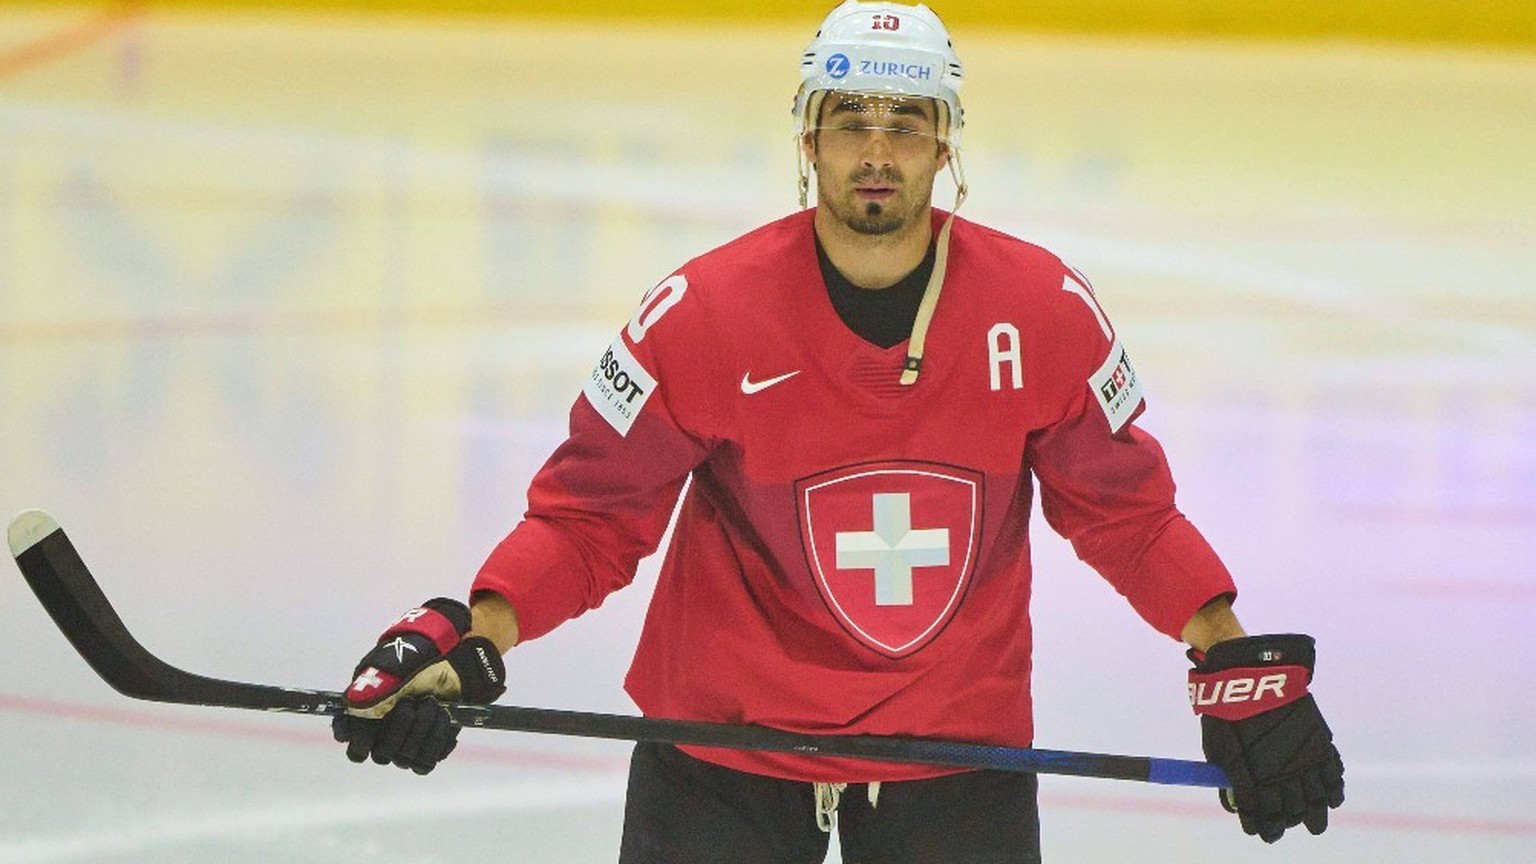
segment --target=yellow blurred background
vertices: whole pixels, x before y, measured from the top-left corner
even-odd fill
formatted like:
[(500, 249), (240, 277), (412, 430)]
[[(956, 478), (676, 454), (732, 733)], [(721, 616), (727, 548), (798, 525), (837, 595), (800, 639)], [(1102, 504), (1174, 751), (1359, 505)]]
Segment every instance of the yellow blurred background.
[[(1368, 40), (1531, 47), (1536, 44), (1536, 2), (1525, 0), (1288, 0), (1039, 0), (1023, 3), (1006, 0), (947, 0), (932, 4), (950, 26), (1048, 32), (1149, 35)], [(781, 22), (801, 24), (817, 20), (835, 4), (827, 0), (758, 0), (748, 3), (713, 0), (651, 0), (645, 3), (597, 0), (376, 0), (124, 0), (119, 4), (162, 9), (216, 9), (337, 11), (379, 13), (401, 12), (536, 18)], [(29, 0), (21, 5), (45, 6), (80, 5), (63, 0)]]

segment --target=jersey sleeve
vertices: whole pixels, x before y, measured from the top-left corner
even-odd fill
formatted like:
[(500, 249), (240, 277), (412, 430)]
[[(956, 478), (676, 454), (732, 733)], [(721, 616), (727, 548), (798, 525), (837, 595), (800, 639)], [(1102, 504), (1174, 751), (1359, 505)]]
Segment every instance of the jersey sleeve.
[(491, 592), (504, 596), (517, 613), (521, 640), (540, 637), (565, 621), (600, 605), (606, 596), (633, 581), (639, 561), (656, 550), (690, 471), (706, 458), (711, 448), (708, 411), (690, 410), (709, 389), (707, 364), (689, 362), (690, 353), (712, 349), (697, 342), (711, 335), (684, 276), (679, 273), (647, 293), (638, 312), (602, 355), (570, 412), (569, 435), (534, 477), (528, 492), (528, 509), (522, 521), (495, 547), (473, 581), (472, 593)]
[(1203, 605), (1221, 595), (1237, 595), (1231, 575), (1205, 538), (1175, 505), (1175, 486), (1164, 451), (1154, 437), (1134, 425), (1146, 406), (1133, 365), (1084, 278), (1068, 272), (1055, 303), (1056, 336), (1051, 369), (1061, 382), (1062, 413), (1057, 421), (1031, 435), (1026, 456), (1040, 487), (1043, 514), (1053, 529), (1071, 542), (1078, 557), (1102, 575), (1153, 628), (1177, 640), (1185, 624)]

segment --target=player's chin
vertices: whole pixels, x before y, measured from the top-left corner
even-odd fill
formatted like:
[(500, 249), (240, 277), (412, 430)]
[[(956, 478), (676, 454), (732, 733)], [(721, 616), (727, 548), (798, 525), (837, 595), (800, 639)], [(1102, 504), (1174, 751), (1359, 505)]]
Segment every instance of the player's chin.
[(895, 233), (905, 226), (907, 220), (887, 214), (875, 214), (866, 212), (847, 220), (847, 224), (856, 232), (860, 234), (875, 236)]
[(894, 207), (884, 202), (864, 202), (855, 212), (855, 216), (850, 222), (851, 227), (860, 233), (872, 235), (880, 235), (894, 233), (906, 228), (911, 223), (911, 215), (903, 208)]

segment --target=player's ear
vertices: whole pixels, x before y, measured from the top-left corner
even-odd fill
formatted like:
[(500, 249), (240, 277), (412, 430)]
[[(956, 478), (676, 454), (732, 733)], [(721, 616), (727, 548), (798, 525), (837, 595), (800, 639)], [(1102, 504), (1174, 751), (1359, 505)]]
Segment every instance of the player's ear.
[(800, 146), (807, 164), (814, 168), (816, 159), (816, 133), (812, 131), (807, 131), (801, 134)]

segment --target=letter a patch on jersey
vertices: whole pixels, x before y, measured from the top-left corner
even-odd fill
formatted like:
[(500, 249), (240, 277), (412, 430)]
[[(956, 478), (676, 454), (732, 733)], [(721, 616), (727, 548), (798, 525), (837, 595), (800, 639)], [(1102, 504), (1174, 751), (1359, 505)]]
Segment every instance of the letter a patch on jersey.
[(657, 383), (628, 349), (621, 335), (608, 348), (581, 391), (599, 414), (622, 436), (626, 436), (635, 419), (655, 388)]
[(1117, 338), (1112, 345), (1104, 364), (1090, 377), (1088, 382), (1106, 416), (1112, 433), (1118, 433), (1135, 415), (1136, 410), (1143, 402), (1143, 395), (1139, 380), (1125, 350)]
[(928, 645), (953, 618), (966, 593), (977, 554), (981, 521), (982, 475), (952, 466), (913, 462), (881, 462), (841, 468), (797, 481), (796, 492), (802, 539), (811, 573), (830, 612), (849, 635), (870, 649), (893, 659), (905, 657)]

